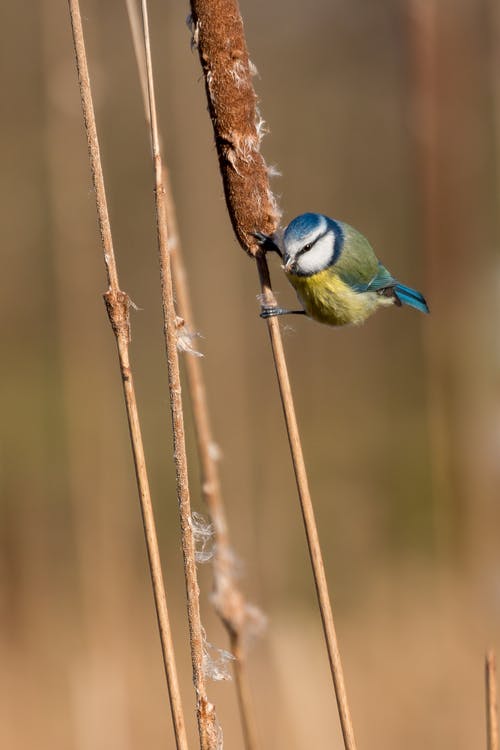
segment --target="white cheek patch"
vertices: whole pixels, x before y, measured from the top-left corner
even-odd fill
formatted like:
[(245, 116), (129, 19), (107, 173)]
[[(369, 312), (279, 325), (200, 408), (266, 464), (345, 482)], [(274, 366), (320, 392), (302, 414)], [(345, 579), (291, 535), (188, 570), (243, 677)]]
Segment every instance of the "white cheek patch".
[[(315, 238), (326, 232), (328, 228), (326, 218), (320, 214), (315, 217), (314, 227), (306, 234), (300, 232), (298, 237), (294, 227), (293, 232), (286, 230), (282, 239), (282, 247), (290, 257), (295, 257), (305, 244), (309, 242), (314, 242)], [(295, 222), (292, 222), (292, 228), (293, 226)]]
[(315, 243), (312, 248), (301, 255), (297, 259), (297, 265), (299, 272), (305, 275), (311, 275), (320, 272), (329, 266), (333, 258), (335, 245), (335, 237), (333, 232), (329, 231), (318, 239)]

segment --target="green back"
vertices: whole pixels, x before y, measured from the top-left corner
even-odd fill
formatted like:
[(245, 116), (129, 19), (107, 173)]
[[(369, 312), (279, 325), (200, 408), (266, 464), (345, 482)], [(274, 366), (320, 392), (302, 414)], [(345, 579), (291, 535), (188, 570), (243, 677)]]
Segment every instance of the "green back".
[(344, 232), (344, 245), (339, 259), (335, 265), (335, 270), (343, 281), (357, 291), (374, 291), (391, 285), (394, 281), (393, 277), (378, 260), (368, 240), (359, 232), (349, 225), (342, 223), (342, 228)]

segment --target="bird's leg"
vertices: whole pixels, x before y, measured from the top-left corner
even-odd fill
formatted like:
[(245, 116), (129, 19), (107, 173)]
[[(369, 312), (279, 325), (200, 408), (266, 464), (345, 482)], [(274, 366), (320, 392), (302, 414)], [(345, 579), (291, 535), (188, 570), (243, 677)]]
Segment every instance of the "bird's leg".
[(259, 317), (266, 319), (273, 317), (278, 316), (289, 314), (306, 315), (306, 311), (302, 309), (300, 310), (288, 310), (283, 308), (272, 306), (267, 307), (263, 306)]

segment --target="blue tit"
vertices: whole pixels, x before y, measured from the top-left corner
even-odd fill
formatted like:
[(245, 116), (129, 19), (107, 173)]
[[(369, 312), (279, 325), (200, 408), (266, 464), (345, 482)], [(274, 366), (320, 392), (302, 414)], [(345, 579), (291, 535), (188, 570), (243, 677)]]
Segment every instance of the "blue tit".
[(303, 310), (287, 310), (277, 307), (264, 307), (260, 315), (265, 318), (291, 313), (307, 315), (317, 321), (334, 326), (362, 323), (380, 307), (408, 305), (425, 313), (430, 312), (422, 294), (398, 282), (377, 258), (370, 244), (362, 234), (347, 224), (317, 213), (305, 213), (292, 220), (282, 234), (268, 236), (256, 233), (264, 251), (275, 250), (282, 257), (285, 274), (296, 291)]

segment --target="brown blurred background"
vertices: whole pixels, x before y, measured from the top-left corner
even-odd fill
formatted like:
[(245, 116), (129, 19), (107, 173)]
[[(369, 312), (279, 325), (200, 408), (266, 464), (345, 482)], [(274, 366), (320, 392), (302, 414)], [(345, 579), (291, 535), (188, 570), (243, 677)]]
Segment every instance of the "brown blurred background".
[[(500, 647), (499, 366), (497, 329), (500, 262), (498, 250), (500, 99), (499, 35), (494, 0), (440, 0), (433, 19), (431, 2), (328, 0), (300, 2), (241, 3), (263, 114), (272, 132), (263, 143), (266, 158), (284, 173), (273, 182), (287, 221), (305, 210), (325, 212), (363, 230), (394, 274), (427, 294), (432, 313), (428, 319), (408, 309), (381, 312), (360, 329), (335, 330), (304, 320), (283, 321), (286, 347), (323, 546), (359, 746), (375, 750), (485, 747), (482, 658), (487, 645)], [(3, 3), (0, 9), (2, 117), (0, 192), (3, 216), (0, 519), (0, 746), (12, 750), (107, 750), (174, 746), (114, 345), (101, 298), (105, 282), (79, 101), (66, 2), (37, 2)], [(161, 123), (173, 182), (216, 436), (222, 452), (221, 473), (235, 550), (242, 562), (242, 586), (269, 618), (267, 632), (251, 649), (251, 675), (262, 749), (342, 747), (265, 325), (258, 316), (256, 271), (233, 239), (224, 203), (198, 59), (185, 24), (187, 3), (150, 2)], [(160, 311), (149, 146), (124, 3), (83, 0), (82, 9), (121, 284), (134, 301), (132, 354), (186, 708), (193, 706)], [(229, 749), (241, 747), (233, 687), (227, 683), (210, 686)], [(210, 642), (226, 647), (225, 635), (209, 609), (210, 570), (201, 570), (203, 615)], [(193, 505), (202, 513), (191, 424), (189, 420)], [(271, 259), (275, 286), (284, 305), (294, 299), (275, 259)]]

